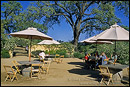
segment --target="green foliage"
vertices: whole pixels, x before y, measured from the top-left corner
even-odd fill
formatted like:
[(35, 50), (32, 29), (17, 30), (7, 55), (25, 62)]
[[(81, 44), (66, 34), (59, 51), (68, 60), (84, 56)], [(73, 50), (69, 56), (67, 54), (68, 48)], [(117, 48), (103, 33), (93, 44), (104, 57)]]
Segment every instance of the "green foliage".
[(38, 50), (30, 52), (32, 53), (34, 57), (38, 58), (38, 56), (41, 50)]
[(15, 42), (17, 46), (25, 47), (29, 45), (30, 44), (30, 40), (28, 39), (21, 38), (15, 37)]
[(122, 64), (128, 64), (129, 66), (129, 42), (117, 42), (117, 48), (116, 49), (119, 60), (117, 61), (120, 62)]
[(114, 5), (118, 8), (118, 10), (123, 12), (125, 16), (129, 17), (129, 1), (116, 1)]
[(76, 52), (73, 54), (75, 58), (84, 58), (84, 54), (83, 54), (79, 52)]
[(56, 50), (56, 54), (62, 55), (66, 55), (66, 50), (64, 49), (59, 49), (61, 50)]
[(65, 43), (61, 43), (63, 49), (66, 49), (67, 53), (68, 52), (71, 56), (74, 50), (74, 45), (68, 42), (63, 42)]
[(49, 53), (53, 55), (57, 54), (56, 53), (56, 51), (54, 50), (50, 50)]
[(49, 54), (49, 51), (47, 50), (46, 49), (45, 54)]
[[(14, 20), (19, 14), (22, 10), (22, 7), (20, 3), (15, 1), (8, 1), (7, 3), (3, 3), (2, 6), (4, 9), (4, 11), (2, 11), (2, 17), (5, 22), (4, 23), (4, 28), (6, 31), (6, 33), (11, 33), (11, 31), (16, 29), (15, 25), (14, 24), (18, 22), (16, 21)], [(19, 22), (21, 21), (17, 21)]]
[(12, 37), (6, 41), (4, 47), (6, 50), (12, 50), (13, 51), (16, 45), (15, 40), (15, 39), (16, 38)]
[(10, 56), (8, 50), (2, 49), (1, 52), (1, 58), (10, 58)]

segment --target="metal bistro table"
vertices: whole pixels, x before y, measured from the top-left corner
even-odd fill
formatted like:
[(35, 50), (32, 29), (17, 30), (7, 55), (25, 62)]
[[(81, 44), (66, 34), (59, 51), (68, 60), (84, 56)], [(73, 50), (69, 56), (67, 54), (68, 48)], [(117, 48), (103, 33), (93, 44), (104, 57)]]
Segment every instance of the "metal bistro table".
[(113, 80), (116, 81), (121, 81), (123, 77), (123, 71), (129, 67), (128, 65), (114, 64), (116, 65), (112, 64), (107, 64), (105, 65), (100, 65), (103, 66), (108, 67), (111, 74), (112, 72), (113, 76)]
[(26, 77), (30, 77), (31, 68), (30, 65), (33, 64), (40, 64), (42, 62), (36, 61), (29, 61), (31, 62), (27, 61), (16, 61), (19, 63), (24, 66), (26, 66), (22, 71), (22, 75)]

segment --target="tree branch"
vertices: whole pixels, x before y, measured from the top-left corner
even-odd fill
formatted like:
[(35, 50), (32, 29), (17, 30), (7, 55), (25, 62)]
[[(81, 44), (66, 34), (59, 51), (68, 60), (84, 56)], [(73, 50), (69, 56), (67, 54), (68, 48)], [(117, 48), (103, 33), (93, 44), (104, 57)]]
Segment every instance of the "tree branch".
[[(62, 8), (62, 9), (64, 9), (65, 12), (67, 12), (69, 15), (68, 17), (69, 17), (70, 20), (69, 23), (71, 23), (71, 26), (74, 25), (74, 22), (72, 18), (72, 14), (66, 8), (64, 8), (65, 7), (57, 3), (57, 1), (55, 1), (55, 5), (56, 5)], [(64, 15), (64, 16), (66, 16)], [(72, 21), (70, 22), (70, 21)], [(66, 18), (66, 17), (65, 17)]]
[(84, 12), (88, 9), (90, 5), (91, 5), (96, 1), (91, 1), (84, 10)]
[(88, 18), (84, 19), (81, 23), (82, 23), (88, 20), (93, 19), (98, 19), (94, 17), (92, 18)]
[(71, 15), (71, 14), (66, 8), (63, 8), (65, 7), (57, 3), (57, 1), (55, 1), (55, 5), (56, 5), (62, 8), (63, 9), (64, 9), (64, 11)]
[(95, 25), (91, 25), (87, 24), (85, 25), (83, 25), (85, 26), (81, 28), (79, 32), (80, 34), (82, 31), (83, 30), (87, 27), (99, 27)]

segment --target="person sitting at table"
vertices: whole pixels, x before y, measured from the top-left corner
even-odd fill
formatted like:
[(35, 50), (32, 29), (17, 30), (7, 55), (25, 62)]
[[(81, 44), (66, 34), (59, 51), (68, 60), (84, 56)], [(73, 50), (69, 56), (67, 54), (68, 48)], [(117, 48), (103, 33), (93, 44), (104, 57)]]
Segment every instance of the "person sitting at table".
[(44, 51), (41, 51), (39, 54), (40, 57), (41, 55), (40, 59), (43, 60), (45, 58), (45, 54)]
[(108, 62), (104, 60), (106, 60), (106, 56), (104, 52), (103, 51), (101, 55), (102, 61), (102, 65), (108, 64), (106, 63)]
[(91, 69), (95, 69), (96, 65), (96, 56), (95, 58), (94, 54), (91, 53), (91, 56), (89, 58), (89, 68)]
[(97, 60), (99, 57), (98, 51), (96, 51), (95, 56)]
[(89, 56), (87, 52), (86, 51), (84, 59), (85, 60), (85, 64), (87, 65), (84, 66), (88, 68), (88, 62)]
[(113, 52), (113, 56), (111, 53), (111, 60), (113, 60), (109, 62), (115, 63), (117, 60), (117, 56), (115, 52)]

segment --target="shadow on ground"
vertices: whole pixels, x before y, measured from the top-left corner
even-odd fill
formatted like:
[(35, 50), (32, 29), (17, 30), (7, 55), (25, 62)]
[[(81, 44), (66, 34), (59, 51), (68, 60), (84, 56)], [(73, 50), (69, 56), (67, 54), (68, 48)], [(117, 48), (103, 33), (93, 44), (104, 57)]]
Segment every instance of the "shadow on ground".
[(88, 69), (85, 67), (85, 63), (81, 62), (70, 62), (67, 64), (77, 65), (75, 66), (80, 68), (76, 68), (68, 70), (69, 74), (70, 73), (81, 75), (87, 75), (89, 77), (93, 78), (97, 81), (100, 82), (100, 81), (102, 77), (99, 73), (101, 72), (98, 70), (94, 70)]

